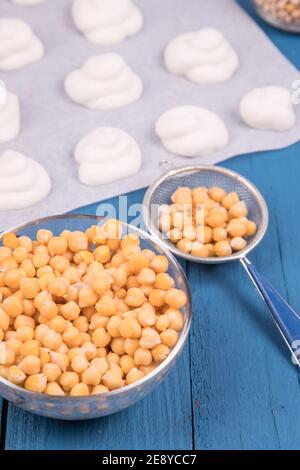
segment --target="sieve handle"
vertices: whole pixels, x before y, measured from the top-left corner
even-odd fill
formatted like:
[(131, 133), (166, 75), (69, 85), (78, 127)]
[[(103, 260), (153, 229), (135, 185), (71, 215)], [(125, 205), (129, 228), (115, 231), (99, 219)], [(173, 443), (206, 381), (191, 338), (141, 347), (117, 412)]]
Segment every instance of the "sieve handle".
[(245, 257), (240, 260), (242, 264), (252, 281), (263, 300), (268, 307), (271, 314), (281, 334), (292, 354), (293, 360), (300, 368), (300, 361), (295, 352), (300, 348), (300, 317), (287, 303), (275, 289), (271, 285), (257, 270), (255, 266)]

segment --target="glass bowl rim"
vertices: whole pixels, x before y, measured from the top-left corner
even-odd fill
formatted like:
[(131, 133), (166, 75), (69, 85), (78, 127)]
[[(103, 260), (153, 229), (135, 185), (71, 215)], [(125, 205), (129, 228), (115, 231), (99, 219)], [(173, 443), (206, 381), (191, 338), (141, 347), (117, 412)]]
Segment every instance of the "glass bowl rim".
[[(191, 325), (192, 317), (192, 301), (191, 292), (185, 272), (173, 254), (169, 251), (158, 241), (146, 232), (130, 224), (120, 221), (122, 225), (147, 239), (152, 245), (157, 246), (168, 259), (181, 276), (187, 297), (186, 312), (186, 320), (177, 343), (170, 353), (168, 357), (157, 366), (152, 372), (135, 382), (115, 390), (99, 394), (83, 396), (56, 396), (43, 393), (32, 392), (5, 379), (0, 376), (0, 383), (13, 390), (29, 398), (35, 399), (50, 400), (57, 403), (63, 402), (78, 403), (78, 401), (85, 401), (99, 398), (103, 399), (125, 395), (129, 392), (139, 388), (149, 382), (160, 374), (176, 357), (181, 351), (187, 339)], [(0, 242), (4, 235), (11, 232), (16, 232), (29, 227), (50, 221), (69, 219), (93, 219), (100, 222), (109, 218), (93, 214), (70, 213), (72, 214), (60, 214), (36, 219), (21, 225), (15, 226), (0, 232)]]

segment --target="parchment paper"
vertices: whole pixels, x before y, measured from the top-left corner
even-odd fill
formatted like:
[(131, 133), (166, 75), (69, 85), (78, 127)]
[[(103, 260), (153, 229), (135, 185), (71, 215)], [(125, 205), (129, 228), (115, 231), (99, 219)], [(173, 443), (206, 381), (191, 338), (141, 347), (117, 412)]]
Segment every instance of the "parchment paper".
[[(298, 126), (286, 133), (266, 132), (248, 129), (241, 121), (238, 112), (239, 101), (244, 94), (254, 87), (272, 84), (284, 85), (290, 88), (293, 81), (300, 78), (300, 74), (283, 56), (248, 15), (233, 0), (137, 0), (136, 4), (142, 9), (145, 22), (143, 30), (137, 35), (120, 44), (102, 47), (90, 44), (74, 27), (70, 13), (71, 0), (50, 0), (37, 6), (21, 6), (6, 0), (0, 0), (0, 16), (17, 17), (29, 22), (45, 46), (45, 58), (39, 62), (18, 70), (0, 74), (0, 79), (4, 80), (8, 88), (20, 97), (22, 109), (22, 128), (20, 136), (15, 140), (0, 147), (0, 152), (9, 147), (20, 151), (43, 164), (52, 178), (53, 188), (49, 197), (40, 203), (25, 210), (6, 212), (0, 212), (0, 229), (39, 217), (69, 211), (75, 208), (149, 185), (160, 173), (159, 162), (165, 158), (173, 160), (176, 166), (187, 164), (192, 161), (196, 163), (215, 163), (239, 154), (284, 147), (300, 139), (300, 104), (296, 107)], [(67, 74), (91, 56), (110, 51), (119, 52), (142, 79), (144, 84), (144, 94), (138, 102), (117, 110), (101, 112), (88, 110), (71, 102), (64, 94), (63, 81)], [(240, 60), (240, 68), (232, 80), (223, 84), (198, 86), (180, 77), (173, 76), (166, 71), (163, 64), (163, 49), (170, 39), (183, 32), (198, 29), (205, 26), (220, 28), (238, 52)], [(77, 166), (73, 156), (74, 148), (81, 137), (95, 128), (104, 125), (120, 127), (131, 134), (138, 141), (143, 153), (143, 165), (139, 175), (101, 187), (88, 187), (80, 184), (77, 178)], [(154, 123), (161, 113), (173, 106), (188, 104), (204, 106), (216, 112), (225, 120), (230, 132), (230, 144), (224, 149), (204, 158), (191, 160), (173, 156), (165, 151), (154, 132)]]

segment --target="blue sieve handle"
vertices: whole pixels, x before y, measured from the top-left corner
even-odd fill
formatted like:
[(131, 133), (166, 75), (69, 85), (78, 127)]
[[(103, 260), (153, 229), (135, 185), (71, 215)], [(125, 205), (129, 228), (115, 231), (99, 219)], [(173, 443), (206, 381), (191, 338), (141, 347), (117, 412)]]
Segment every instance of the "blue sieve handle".
[[(287, 303), (281, 296), (261, 274), (257, 270), (255, 266), (246, 258), (242, 258), (241, 262), (266, 305), (267, 305), (276, 325), (278, 328), (293, 356), (297, 365), (300, 367), (300, 356), (299, 352), (300, 346), (300, 317)], [(295, 354), (298, 349), (298, 355)]]

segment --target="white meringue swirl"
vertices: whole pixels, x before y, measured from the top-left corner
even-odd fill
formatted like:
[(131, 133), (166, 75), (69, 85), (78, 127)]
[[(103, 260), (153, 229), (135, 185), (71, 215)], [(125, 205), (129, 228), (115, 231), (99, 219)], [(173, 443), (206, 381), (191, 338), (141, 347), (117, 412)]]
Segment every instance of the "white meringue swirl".
[(162, 114), (156, 123), (155, 129), (164, 146), (170, 152), (185, 157), (199, 157), (210, 153), (227, 145), (229, 138), (227, 129), (223, 121), (214, 113), (207, 109), (194, 106), (180, 106), (182, 107), (173, 108)]
[(198, 31), (185, 33), (172, 40), (166, 47), (164, 56), (166, 68), (173, 74), (184, 76), (196, 84), (207, 83), (222, 82), (231, 78), (238, 66), (238, 57), (236, 53), (224, 37), (221, 31), (210, 28), (204, 28)]
[(79, 180), (84, 184), (93, 186), (106, 184), (121, 179), (131, 176), (139, 171), (142, 159), (140, 148), (132, 136), (120, 129), (109, 127), (102, 127), (96, 129), (81, 139), (75, 150), (74, 157), (79, 164)]
[(45, 169), (37, 162), (13, 150), (8, 150), (0, 155), (0, 211), (16, 210), (31, 206), (43, 199), (49, 194), (51, 187), (51, 181)]
[(126, 38), (135, 34), (142, 28), (143, 22), (143, 18), (139, 9), (133, 4), (132, 0), (75, 0), (73, 4), (72, 15), (76, 26), (86, 37), (90, 42), (104, 45), (117, 43), (122, 41)]
[(7, 71), (17, 69), (39, 60), (44, 56), (44, 48), (41, 42), (28, 24), (21, 20), (13, 18), (0, 18), (0, 70)]
[(70, 73), (65, 80), (65, 90), (68, 96), (75, 102), (92, 109), (103, 110), (118, 108), (133, 102), (139, 99), (142, 93), (143, 87), (141, 80), (132, 70), (120, 55), (113, 53), (109, 53), (101, 55), (94, 56), (87, 61), (81, 68)]

